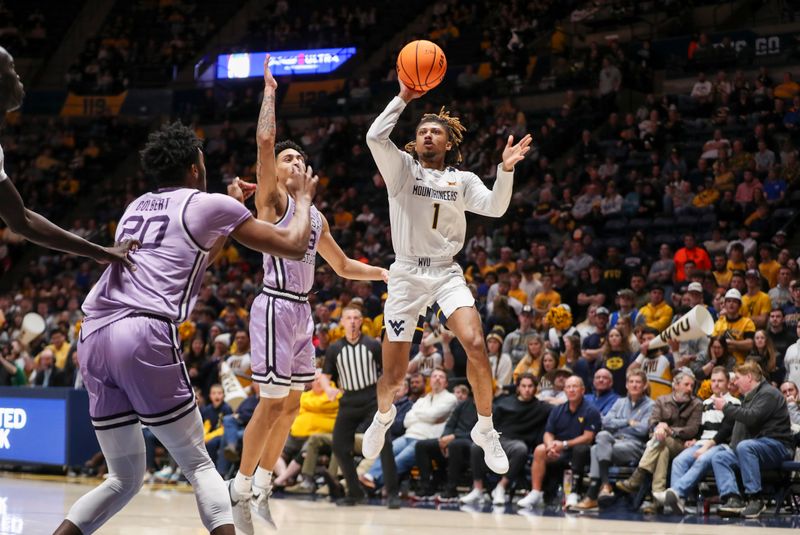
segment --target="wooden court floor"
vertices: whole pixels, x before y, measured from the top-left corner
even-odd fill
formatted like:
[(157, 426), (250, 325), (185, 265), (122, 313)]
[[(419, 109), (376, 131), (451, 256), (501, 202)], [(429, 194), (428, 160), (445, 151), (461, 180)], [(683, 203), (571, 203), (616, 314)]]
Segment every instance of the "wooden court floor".
[[(529, 533), (583, 535), (674, 534), (697, 535), (756, 535), (756, 529), (774, 531), (800, 527), (800, 518), (787, 515), (776, 517), (766, 514), (757, 521), (725, 521), (715, 517), (644, 517), (638, 514), (617, 512), (599, 515), (565, 515), (550, 512), (520, 516), (513, 507), (503, 510), (488, 506), (480, 510), (460, 510), (453, 506), (446, 510), (438, 510), (431, 505), (406, 507), (392, 512), (379, 504), (340, 509), (326, 500), (290, 499), (273, 499), (272, 509), (279, 533), (298, 535), (413, 535)], [(69, 480), (58, 477), (20, 477), (16, 475), (0, 474), (0, 535), (35, 535), (52, 533), (74, 501), (94, 486), (96, 481)], [(193, 496), (189, 487), (147, 485), (133, 501), (97, 533), (104, 534), (133, 535), (199, 535), (205, 532), (199, 520)], [(256, 534), (276, 533), (263, 522), (256, 520)]]

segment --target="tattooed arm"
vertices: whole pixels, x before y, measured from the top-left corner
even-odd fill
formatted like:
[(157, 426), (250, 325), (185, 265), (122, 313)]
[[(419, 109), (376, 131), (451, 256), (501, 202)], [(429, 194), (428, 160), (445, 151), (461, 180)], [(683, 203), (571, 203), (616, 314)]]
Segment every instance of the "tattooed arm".
[(256, 131), (257, 157), (256, 173), (257, 177), (257, 187), (255, 198), (258, 218), (266, 221), (273, 222), (284, 212), (286, 203), (285, 194), (278, 188), (276, 162), (274, 151), (276, 140), (276, 129), (275, 104), (277, 84), (269, 69), (269, 55), (267, 55), (264, 62), (264, 92)]

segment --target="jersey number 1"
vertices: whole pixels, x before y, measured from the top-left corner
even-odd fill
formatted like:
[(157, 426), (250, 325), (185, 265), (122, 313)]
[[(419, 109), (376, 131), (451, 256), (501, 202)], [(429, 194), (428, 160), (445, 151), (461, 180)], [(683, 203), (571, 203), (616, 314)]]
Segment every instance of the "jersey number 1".
[(439, 215), (440, 204), (438, 203), (434, 203), (434, 214), (432, 228), (435, 229), (437, 228)]

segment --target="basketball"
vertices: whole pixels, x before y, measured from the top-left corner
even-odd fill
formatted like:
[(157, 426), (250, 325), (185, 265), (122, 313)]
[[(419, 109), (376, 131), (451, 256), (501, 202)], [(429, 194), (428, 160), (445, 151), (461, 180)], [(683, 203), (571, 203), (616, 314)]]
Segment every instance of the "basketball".
[(417, 40), (406, 45), (399, 53), (396, 66), (399, 78), (404, 85), (416, 91), (428, 91), (438, 86), (443, 79), (447, 69), (447, 60), (441, 48), (434, 43), (426, 40)]

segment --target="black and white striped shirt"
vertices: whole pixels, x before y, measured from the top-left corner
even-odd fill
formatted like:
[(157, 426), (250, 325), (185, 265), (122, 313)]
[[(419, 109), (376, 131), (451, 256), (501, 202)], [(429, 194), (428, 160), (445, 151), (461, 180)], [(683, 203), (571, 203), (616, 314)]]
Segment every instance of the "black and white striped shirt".
[(342, 390), (349, 392), (362, 390), (377, 383), (381, 370), (381, 344), (376, 340), (368, 336), (362, 335), (356, 343), (352, 344), (345, 338), (340, 339), (330, 346), (327, 351), (323, 368), (323, 372), (331, 377)]

